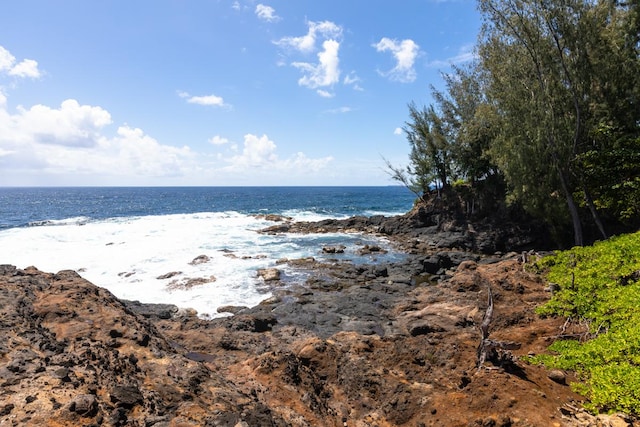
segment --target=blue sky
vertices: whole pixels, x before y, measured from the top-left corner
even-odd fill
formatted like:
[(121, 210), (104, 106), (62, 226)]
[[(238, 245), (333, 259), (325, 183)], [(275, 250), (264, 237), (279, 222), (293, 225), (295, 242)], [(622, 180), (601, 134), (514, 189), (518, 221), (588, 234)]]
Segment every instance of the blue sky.
[(475, 0), (405, 0), (397, 2), (376, 0), (156, 0), (152, 1), (22, 0), (4, 2), (0, 16), (0, 186), (85, 185), (392, 185), (382, 157), (397, 165), (406, 164), (409, 148), (401, 129), (408, 117), (407, 103), (430, 104), (430, 85), (442, 86), (441, 72), (470, 59), (480, 25)]

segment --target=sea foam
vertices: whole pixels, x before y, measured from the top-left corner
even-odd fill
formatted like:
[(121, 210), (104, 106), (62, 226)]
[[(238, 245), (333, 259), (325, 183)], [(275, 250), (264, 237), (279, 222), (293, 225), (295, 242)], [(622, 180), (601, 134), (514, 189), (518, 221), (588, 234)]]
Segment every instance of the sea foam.
[[(76, 270), (85, 278), (95, 284), (106, 288), (120, 298), (150, 303), (171, 303), (181, 307), (195, 308), (202, 317), (217, 317), (217, 307), (228, 305), (253, 306), (271, 295), (268, 288), (257, 275), (257, 269), (275, 266), (277, 260), (285, 258), (322, 257), (322, 246), (342, 244), (352, 247), (369, 243), (386, 244), (369, 236), (336, 234), (282, 235), (261, 234), (258, 230), (275, 224), (260, 217), (229, 211), (223, 212), (112, 218), (104, 220), (88, 220), (83, 218), (55, 221), (43, 221), (28, 227), (14, 228), (0, 231), (0, 262), (16, 265), (21, 268), (33, 265), (44, 271)], [(327, 218), (313, 212), (288, 212), (296, 219), (308, 221)], [(345, 257), (357, 262), (364, 261), (349, 249)]]

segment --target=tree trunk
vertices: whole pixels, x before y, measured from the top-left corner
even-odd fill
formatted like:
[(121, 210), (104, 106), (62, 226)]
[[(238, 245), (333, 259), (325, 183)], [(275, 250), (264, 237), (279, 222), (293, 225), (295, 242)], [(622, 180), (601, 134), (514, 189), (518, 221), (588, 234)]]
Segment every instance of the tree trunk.
[(574, 233), (574, 246), (583, 246), (583, 232), (578, 210), (572, 194), (569, 188), (565, 171), (558, 165), (556, 165), (562, 190), (564, 193), (569, 211), (571, 216)]
[(604, 239), (608, 238), (605, 228), (601, 220), (594, 203), (590, 193), (587, 188), (583, 184), (583, 190), (586, 202), (590, 210), (592, 216), (600, 232)]

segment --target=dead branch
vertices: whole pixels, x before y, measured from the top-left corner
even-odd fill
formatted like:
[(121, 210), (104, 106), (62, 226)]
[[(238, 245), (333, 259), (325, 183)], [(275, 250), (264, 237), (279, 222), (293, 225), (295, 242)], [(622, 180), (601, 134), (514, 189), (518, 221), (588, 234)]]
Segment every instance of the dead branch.
[(480, 327), (481, 335), (481, 341), (477, 353), (477, 366), (480, 370), (484, 365), (486, 361), (491, 361), (494, 365), (515, 364), (515, 357), (511, 354), (510, 350), (515, 350), (521, 348), (519, 343), (503, 341), (497, 341), (489, 339), (489, 328), (492, 320), (494, 309), (493, 297), (490, 284), (488, 284), (488, 305)]

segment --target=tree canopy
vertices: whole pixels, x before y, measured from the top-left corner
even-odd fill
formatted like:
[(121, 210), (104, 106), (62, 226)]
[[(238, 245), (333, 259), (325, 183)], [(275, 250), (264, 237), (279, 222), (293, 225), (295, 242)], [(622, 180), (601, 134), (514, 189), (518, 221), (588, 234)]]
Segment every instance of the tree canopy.
[[(607, 224), (638, 224), (640, 209), (640, 9), (637, 2), (569, 0), (481, 0), (477, 3), (484, 23), (476, 47), (476, 60), (467, 67), (454, 67), (453, 72), (444, 75), (445, 91), (432, 90), (434, 104), (421, 108), (409, 103), (409, 118), (404, 129), (412, 150), (406, 180), (425, 192), (434, 184), (446, 187), (456, 180), (464, 180), (476, 193), (503, 188), (502, 201), (519, 204), (531, 214), (545, 220), (555, 230), (572, 229), (574, 245), (583, 245), (585, 226), (607, 238)], [(506, 186), (487, 186), (487, 182), (506, 182)]]

